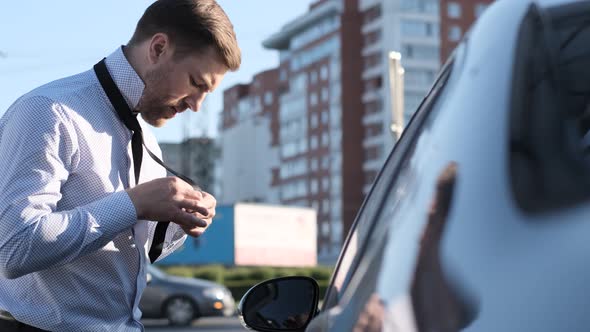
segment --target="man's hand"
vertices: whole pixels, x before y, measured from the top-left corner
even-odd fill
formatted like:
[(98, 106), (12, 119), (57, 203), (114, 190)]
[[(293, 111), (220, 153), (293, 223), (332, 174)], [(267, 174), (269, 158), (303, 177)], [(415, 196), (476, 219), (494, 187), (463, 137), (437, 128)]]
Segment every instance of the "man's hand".
[(192, 186), (178, 178), (174, 177), (168, 177), (150, 181), (126, 190), (135, 207), (138, 218), (156, 221), (169, 221), (178, 224), (188, 235), (197, 236), (203, 233), (210, 223), (215, 213), (216, 200), (210, 195), (200, 191), (195, 190)]
[(206, 208), (207, 212), (203, 213), (198, 211), (186, 210), (187, 212), (191, 213), (202, 221), (206, 222), (206, 226), (200, 226), (188, 227), (181, 225), (180, 227), (184, 230), (186, 234), (193, 237), (197, 237), (201, 236), (212, 222), (212, 220), (215, 216), (216, 200), (213, 196), (206, 192), (201, 191), (197, 192), (202, 196), (199, 201), (199, 205)]

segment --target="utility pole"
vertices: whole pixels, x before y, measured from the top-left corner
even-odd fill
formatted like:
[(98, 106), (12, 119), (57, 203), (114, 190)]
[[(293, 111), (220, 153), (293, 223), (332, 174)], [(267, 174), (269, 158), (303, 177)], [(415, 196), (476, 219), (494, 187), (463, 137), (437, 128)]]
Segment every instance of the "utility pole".
[(390, 52), (388, 57), (390, 90), (391, 106), (390, 104), (392, 120), (390, 129), (397, 143), (400, 137), (404, 128), (404, 69), (401, 65), (401, 53), (397, 52)]

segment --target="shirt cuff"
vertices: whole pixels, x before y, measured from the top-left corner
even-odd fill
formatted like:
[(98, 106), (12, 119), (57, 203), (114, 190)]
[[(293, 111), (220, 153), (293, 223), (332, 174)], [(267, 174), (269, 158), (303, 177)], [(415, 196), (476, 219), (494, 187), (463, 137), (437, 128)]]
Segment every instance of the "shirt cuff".
[(125, 191), (120, 191), (109, 195), (99, 200), (87, 205), (89, 217), (89, 222), (93, 224), (91, 225), (104, 235), (114, 237), (121, 232), (126, 229), (133, 226), (137, 221), (137, 215), (136, 210), (127, 192)]

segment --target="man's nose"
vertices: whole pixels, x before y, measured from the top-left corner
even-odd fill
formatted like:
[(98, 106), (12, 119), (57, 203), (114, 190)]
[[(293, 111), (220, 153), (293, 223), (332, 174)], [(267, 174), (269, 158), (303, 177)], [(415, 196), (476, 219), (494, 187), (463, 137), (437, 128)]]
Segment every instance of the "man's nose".
[(201, 105), (207, 94), (208, 93), (199, 93), (192, 95), (188, 96), (185, 100), (189, 107), (189, 108), (195, 112), (199, 111)]

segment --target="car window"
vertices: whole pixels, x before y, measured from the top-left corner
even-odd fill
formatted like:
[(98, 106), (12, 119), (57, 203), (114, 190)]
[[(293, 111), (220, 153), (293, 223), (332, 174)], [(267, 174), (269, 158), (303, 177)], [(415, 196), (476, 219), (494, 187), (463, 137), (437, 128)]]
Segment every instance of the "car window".
[(401, 192), (392, 192), (391, 186), (400, 171), (400, 166), (402, 161), (411, 149), (435, 100), (440, 93), (449, 75), (452, 64), (451, 59), (441, 72), (428, 95), (424, 99), (407, 126), (399, 141), (393, 149), (359, 212), (346, 241), (323, 304), (322, 310), (329, 309), (338, 303), (358, 265), (368, 245), (367, 240), (372, 232), (378, 219), (385, 198), (401, 194)]

